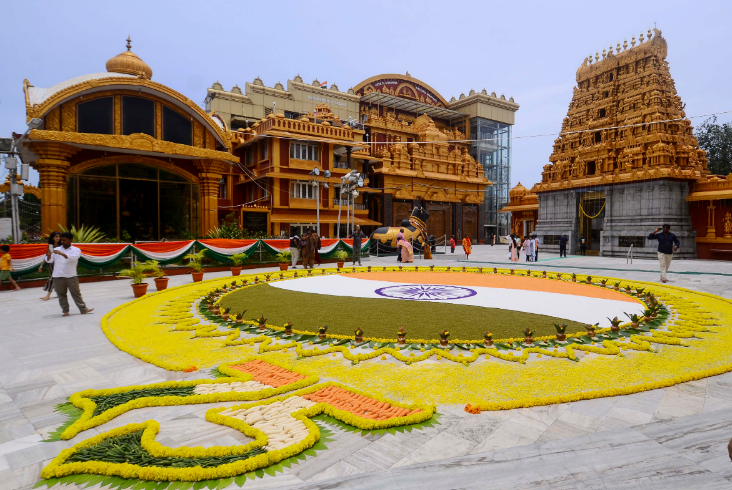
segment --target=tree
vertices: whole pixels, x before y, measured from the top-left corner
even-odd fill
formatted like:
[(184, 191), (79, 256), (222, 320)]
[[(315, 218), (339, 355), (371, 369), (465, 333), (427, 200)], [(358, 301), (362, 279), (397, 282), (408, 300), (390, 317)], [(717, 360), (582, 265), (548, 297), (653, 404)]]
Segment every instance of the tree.
[(708, 167), (712, 174), (726, 175), (732, 173), (732, 124), (728, 123), (722, 124), (717, 124), (717, 118), (714, 116), (704, 121), (702, 125), (697, 128), (695, 134), (698, 140), (700, 148), (706, 151), (706, 155), (709, 160)]

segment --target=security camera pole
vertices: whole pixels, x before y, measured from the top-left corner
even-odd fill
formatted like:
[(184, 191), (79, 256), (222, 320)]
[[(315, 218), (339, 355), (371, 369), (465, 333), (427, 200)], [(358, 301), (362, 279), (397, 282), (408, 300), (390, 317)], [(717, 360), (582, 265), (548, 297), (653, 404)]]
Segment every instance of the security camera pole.
[[(9, 171), (11, 207), (12, 234), (14, 243), (19, 244), (22, 240), (19, 217), (19, 197), (23, 195), (23, 184), (17, 182), (17, 172), (18, 168), (19, 154), (16, 149), (21, 140), (26, 137), (31, 130), (39, 128), (44, 122), (38, 118), (33, 118), (28, 123), (28, 129), (16, 141), (12, 138), (0, 138), (0, 153), (6, 154), (5, 161), (5, 168)], [(28, 180), (29, 176), (29, 163), (21, 163), (21, 180)]]

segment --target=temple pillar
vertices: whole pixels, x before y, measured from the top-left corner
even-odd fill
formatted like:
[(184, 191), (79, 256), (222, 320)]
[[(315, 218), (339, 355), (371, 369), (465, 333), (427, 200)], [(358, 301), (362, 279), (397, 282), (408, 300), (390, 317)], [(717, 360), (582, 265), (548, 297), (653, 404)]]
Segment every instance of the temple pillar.
[(39, 172), (39, 184), (41, 196), (41, 234), (47, 234), (61, 226), (67, 227), (67, 176), (71, 156), (79, 150), (75, 148), (59, 143), (34, 143), (30, 145), (31, 149), (38, 157), (35, 162), (31, 162), (31, 166)]
[(198, 160), (195, 165), (199, 170), (198, 176), (200, 181), (201, 197), (200, 205), (201, 227), (200, 233), (203, 237), (212, 229), (218, 225), (218, 198), (220, 181), (223, 173), (227, 172), (228, 169), (226, 164), (213, 160)]

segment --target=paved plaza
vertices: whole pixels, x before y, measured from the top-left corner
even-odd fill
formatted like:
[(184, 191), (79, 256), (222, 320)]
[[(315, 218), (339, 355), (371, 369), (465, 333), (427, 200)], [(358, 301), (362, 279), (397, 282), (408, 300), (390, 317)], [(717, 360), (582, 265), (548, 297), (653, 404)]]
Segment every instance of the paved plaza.
[[(727, 454), (727, 442), (732, 436), (732, 373), (631, 395), (522, 409), (467, 414), (463, 405), (438, 406), (439, 425), (403, 433), (365, 436), (337, 429), (327, 449), (277, 475), (247, 481), (244, 488), (415, 489), (433, 488), (562, 489), (629, 488), (732, 488), (732, 465)], [(168, 372), (117, 350), (100, 330), (100, 319), (113, 308), (133, 298), (127, 280), (82, 284), (82, 294), (94, 313), (83, 317), (72, 309), (72, 316), (62, 319), (57, 301), (42, 302), (40, 288), (0, 294), (0, 490), (29, 489), (38, 481), (40, 470), (63, 449), (112, 428), (154, 417), (161, 425), (158, 442), (174, 447), (240, 444), (248, 439), (238, 431), (206, 422), (203, 414), (215, 404), (138, 409), (67, 441), (41, 442), (67, 418), (53, 410), (76, 391), (206, 377), (206, 371), (192, 374)], [(657, 261), (574, 256), (566, 258), (540, 253), (539, 263), (515, 265), (536, 270), (563, 271), (648, 281), (659, 280)], [(680, 261), (672, 262), (669, 284), (732, 298), (732, 262)], [(469, 263), (485, 267), (508, 267), (507, 246), (475, 246)], [(432, 262), (416, 259), (416, 265), (465, 265), (460, 246), (454, 254), (436, 254)], [(364, 265), (396, 265), (396, 257), (366, 257)], [(189, 283), (190, 276), (171, 276), (170, 286)], [(206, 273), (206, 278), (223, 277), (230, 273)]]

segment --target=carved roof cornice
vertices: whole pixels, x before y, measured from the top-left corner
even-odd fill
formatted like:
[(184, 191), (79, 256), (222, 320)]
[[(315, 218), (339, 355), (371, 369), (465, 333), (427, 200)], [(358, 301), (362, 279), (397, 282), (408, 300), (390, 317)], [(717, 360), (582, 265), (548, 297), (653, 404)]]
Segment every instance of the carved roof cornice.
[(126, 150), (137, 152), (148, 152), (187, 158), (199, 158), (219, 160), (231, 163), (238, 163), (240, 159), (230, 153), (185, 145), (156, 139), (146, 134), (116, 135), (39, 130), (31, 130), (28, 137), (31, 142), (56, 142), (83, 147)]
[(476, 103), (479, 103), (515, 112), (520, 108), (520, 104), (511, 101), (477, 92), (466, 97), (455, 101), (448, 104), (448, 108), (454, 110), (458, 110), (463, 107)]

